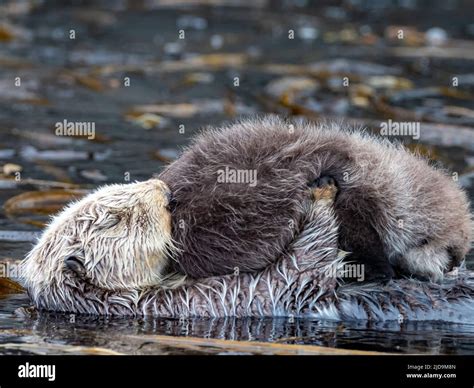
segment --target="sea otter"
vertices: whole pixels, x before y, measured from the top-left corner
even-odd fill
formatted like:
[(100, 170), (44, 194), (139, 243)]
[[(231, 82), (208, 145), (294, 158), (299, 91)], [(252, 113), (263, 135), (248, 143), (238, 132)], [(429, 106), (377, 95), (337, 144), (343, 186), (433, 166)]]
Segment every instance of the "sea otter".
[(471, 322), (474, 317), (474, 273), (461, 269), (457, 274), (449, 273), (441, 284), (411, 279), (392, 280), (384, 284), (365, 283), (342, 285), (337, 275), (344, 265), (343, 258), (346, 253), (338, 248), (338, 223), (333, 204), (337, 189), (332, 178), (322, 177), (307, 189), (307, 195), (300, 204), (305, 215), (299, 231), (285, 253), (262, 271), (214, 277), (178, 284), (169, 289), (150, 284), (164, 282), (158, 274), (161, 266), (159, 258), (173, 246), (169, 224), (169, 192), (164, 184), (158, 180), (103, 188), (68, 208), (55, 218), (21, 266), (23, 281), (37, 309), (86, 314), (175, 317), (208, 316), (214, 317), (287, 316), (340, 320), (358, 319), (371, 320), (427, 320), (440, 319), (450, 322)]
[(334, 123), (314, 124), (300, 120), (284, 121), (275, 116), (268, 116), (262, 119), (242, 121), (220, 129), (209, 129), (196, 138), (178, 160), (166, 168), (159, 176), (172, 190), (175, 202), (172, 237), (180, 249), (179, 257), (170, 262), (172, 269), (193, 278), (225, 275), (235, 271), (248, 272), (260, 271), (280, 257), (295, 240), (307, 214), (301, 205), (310, 186), (322, 176), (332, 176), (340, 190), (335, 203), (335, 212), (339, 221), (339, 247), (349, 253), (347, 260), (364, 264), (366, 279), (390, 279), (396, 271), (436, 281), (442, 280), (443, 274), (459, 264), (469, 250), (472, 237), (471, 215), (466, 195), (448, 175), (429, 166), (425, 160), (390, 142)]

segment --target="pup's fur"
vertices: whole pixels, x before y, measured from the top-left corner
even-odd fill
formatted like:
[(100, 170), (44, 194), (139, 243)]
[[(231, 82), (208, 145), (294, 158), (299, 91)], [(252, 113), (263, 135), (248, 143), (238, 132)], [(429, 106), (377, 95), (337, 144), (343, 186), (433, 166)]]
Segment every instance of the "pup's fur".
[[(334, 207), (340, 223), (339, 243), (341, 248), (352, 253), (348, 258), (366, 264), (366, 278), (393, 276), (389, 262), (405, 272), (434, 280), (440, 280), (446, 271), (459, 264), (469, 250), (472, 236), (469, 204), (463, 191), (444, 173), (431, 167), (421, 158), (413, 155), (399, 145), (333, 124), (312, 124), (301, 121), (289, 122), (271, 116), (261, 120), (244, 121), (221, 129), (210, 129), (197, 137), (180, 158), (166, 169), (160, 176), (170, 187), (177, 203), (173, 216), (173, 237), (182, 251), (174, 268), (194, 278), (228, 274), (237, 271), (259, 271), (281, 256), (295, 239), (305, 214), (301, 204), (307, 194), (307, 187), (323, 174), (336, 178), (340, 191)], [(218, 177), (227, 168), (236, 171), (256, 171), (257, 184), (219, 182)]]

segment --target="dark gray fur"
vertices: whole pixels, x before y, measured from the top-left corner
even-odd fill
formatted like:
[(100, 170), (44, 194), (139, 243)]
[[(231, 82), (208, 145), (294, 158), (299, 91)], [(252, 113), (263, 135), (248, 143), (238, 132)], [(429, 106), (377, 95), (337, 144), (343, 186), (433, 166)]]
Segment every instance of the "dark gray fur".
[[(390, 263), (413, 274), (435, 279), (455, 265), (459, 264), (469, 249), (471, 240), (471, 217), (466, 196), (446, 174), (431, 167), (421, 158), (413, 155), (400, 146), (335, 124), (313, 124), (301, 121), (290, 122), (271, 116), (263, 119), (244, 121), (219, 129), (209, 129), (196, 138), (179, 159), (168, 167), (159, 177), (169, 185), (177, 203), (173, 215), (173, 237), (182, 251), (173, 263), (175, 269), (193, 278), (198, 278), (233, 273), (236, 268), (245, 272), (259, 271), (283, 255), (298, 233), (305, 215), (301, 205), (308, 196), (308, 186), (320, 176), (329, 175), (335, 178), (340, 188), (334, 209), (340, 223), (339, 247), (353, 254), (348, 258), (368, 265), (368, 278), (392, 276)], [(217, 173), (227, 167), (238, 170), (257, 170), (257, 183), (254, 188), (250, 184), (217, 182)], [(439, 259), (431, 253), (440, 251)], [(447, 251), (451, 262), (446, 262)]]

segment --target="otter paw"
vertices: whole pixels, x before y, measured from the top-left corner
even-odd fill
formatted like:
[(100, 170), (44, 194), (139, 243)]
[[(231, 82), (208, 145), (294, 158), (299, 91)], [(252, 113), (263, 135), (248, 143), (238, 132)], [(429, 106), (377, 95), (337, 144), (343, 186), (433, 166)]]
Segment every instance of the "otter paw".
[(333, 203), (337, 194), (338, 190), (337, 186), (336, 181), (333, 177), (329, 176), (321, 176), (314, 181), (310, 186), (313, 200), (325, 204), (329, 205)]

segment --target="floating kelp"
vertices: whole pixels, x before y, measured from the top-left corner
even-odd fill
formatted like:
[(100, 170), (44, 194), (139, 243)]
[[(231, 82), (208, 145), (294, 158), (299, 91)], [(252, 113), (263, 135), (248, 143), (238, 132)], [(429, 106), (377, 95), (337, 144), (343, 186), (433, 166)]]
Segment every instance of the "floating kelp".
[(210, 83), (214, 81), (214, 77), (212, 73), (206, 72), (193, 72), (185, 75), (183, 79), (183, 84), (185, 85), (206, 84)]
[(9, 42), (15, 40), (32, 40), (32, 34), (29, 30), (24, 27), (12, 24), (4, 21), (0, 21), (0, 42)]
[(22, 87), (15, 87), (13, 79), (2, 78), (0, 81), (0, 98), (4, 100), (30, 101), (40, 100), (40, 96), (37, 93), (38, 86), (39, 86), (37, 81), (24, 82)]
[(396, 66), (386, 66), (374, 63), (340, 58), (341, 59), (325, 60), (310, 65), (311, 71), (316, 73), (337, 74), (348, 76), (352, 75), (365, 76), (379, 76), (396, 75), (401, 74), (401, 69)]
[(17, 282), (6, 277), (0, 277), (0, 297), (1, 299), (4, 295), (15, 294), (24, 293), (25, 289), (18, 283)]
[(68, 170), (62, 167), (56, 166), (53, 164), (47, 161), (41, 161), (37, 162), (37, 168), (43, 172), (53, 177), (62, 183), (73, 184), (73, 181), (70, 176)]
[(390, 54), (397, 57), (418, 58), (430, 58), (451, 59), (474, 60), (474, 46), (464, 48), (466, 47), (418, 47), (414, 48), (410, 47), (395, 47), (390, 50)]
[(7, 26), (3, 24), (1, 24), (0, 27), (0, 41), (7, 42), (8, 42), (14, 39), (15, 35), (13, 31)]
[[(4, 353), (9, 353), (18, 354), (19, 351), (23, 354), (38, 355), (49, 355), (53, 354), (58, 355), (72, 354), (87, 355), (121, 355), (122, 353), (109, 349), (101, 347), (69, 345), (53, 341), (46, 340), (37, 334), (34, 330), (16, 329), (5, 329), (0, 331), (0, 351)], [(18, 337), (26, 339), (26, 341), (18, 341)]]
[(147, 113), (131, 112), (125, 115), (125, 117), (127, 120), (145, 129), (159, 128), (163, 128), (169, 125), (171, 121), (164, 117), (153, 113)]
[(426, 158), (434, 159), (438, 159), (439, 157), (438, 151), (437, 151), (436, 147), (415, 143), (412, 143), (405, 145), (405, 147), (415, 154), (418, 155), (422, 156)]
[(74, 144), (72, 143), (80, 144), (82, 139), (75, 139), (74, 137), (64, 136), (56, 136), (55, 134), (44, 132), (24, 130), (19, 130), (15, 128), (11, 130), (12, 135), (16, 136), (20, 138), (27, 139), (33, 141), (37, 145), (48, 147), (55, 146), (64, 146)]
[(22, 171), (23, 169), (24, 168), (20, 165), (12, 163), (6, 163), (1, 167), (2, 171), (2, 174), (6, 176), (13, 175)]
[(16, 17), (30, 13), (38, 4), (32, 0), (19, 0), (15, 1), (7, 1), (0, 4), (0, 13), (4, 16), (11, 16)]
[(227, 68), (237, 68), (242, 66), (247, 63), (249, 59), (248, 55), (240, 53), (220, 53), (216, 54), (196, 55), (181, 60), (167, 61), (162, 62), (157, 66), (157, 70), (161, 72), (193, 71), (200, 70), (210, 70), (208, 69), (217, 70)]
[(139, 64), (115, 64), (100, 66), (94, 70), (94, 74), (108, 75), (120, 72), (143, 72), (147, 74), (158, 73), (171, 73), (189, 71), (207, 71), (211, 70), (215, 71), (230, 68), (240, 68), (249, 62), (249, 55), (241, 53), (219, 53), (215, 54), (194, 55), (180, 60), (167, 60), (160, 62), (151, 62)]
[(61, 76), (65, 77), (69, 77), (75, 82), (80, 85), (89, 89), (96, 92), (101, 92), (105, 90), (105, 87), (102, 80), (98, 78), (88, 74), (83, 74), (76, 72), (71, 71), (67, 71)]
[(111, 150), (107, 150), (94, 152), (87, 151), (65, 150), (39, 150), (32, 146), (24, 146), (20, 151), (20, 156), (24, 159), (28, 161), (60, 161), (83, 160), (94, 160), (101, 161), (106, 159), (111, 155)]
[(68, 202), (79, 199), (87, 193), (87, 190), (60, 190), (38, 191), (25, 192), (8, 199), (3, 206), (6, 214), (10, 217), (16, 217), (22, 215), (50, 215), (55, 213), (65, 206)]
[(294, 77), (284, 77), (272, 81), (265, 87), (265, 91), (269, 96), (278, 100), (283, 103), (294, 103), (296, 98), (305, 95), (309, 95), (315, 93), (321, 87), (318, 81), (312, 78), (306, 77)]
[[(166, 117), (179, 118), (189, 118), (196, 116), (218, 114), (225, 114), (228, 108), (225, 100), (202, 99), (204, 100), (198, 100), (188, 103), (166, 104), (160, 104), (140, 105), (132, 107), (130, 111), (126, 113), (126, 116), (133, 117), (139, 117), (145, 114), (153, 114), (162, 115)], [(234, 104), (234, 111), (238, 114), (250, 114), (255, 112), (253, 108), (238, 102)]]
[(237, 341), (209, 338), (181, 337), (154, 335), (145, 335), (143, 336), (127, 336), (126, 339), (133, 339), (137, 341), (143, 341), (151, 345), (160, 346), (168, 346), (175, 347), (190, 351), (197, 351), (204, 354), (237, 354), (260, 355), (367, 355), (380, 355), (384, 353), (365, 351), (361, 351), (346, 349), (337, 349), (319, 346), (285, 344), (283, 343), (271, 343), (255, 341)]
[(13, 157), (16, 153), (17, 152), (13, 149), (0, 149), (0, 159), (9, 159)]
[(474, 119), (474, 110), (465, 107), (453, 106), (444, 106), (442, 110), (442, 113), (447, 116), (462, 118), (463, 117), (470, 119)]
[(39, 236), (39, 232), (21, 231), (15, 231), (1, 230), (0, 233), (0, 240), (4, 241), (29, 242), (36, 242)]
[(474, 95), (470, 93), (456, 88), (442, 87), (428, 87), (426, 88), (419, 88), (408, 90), (403, 90), (395, 92), (390, 95), (390, 100), (396, 103), (398, 103), (409, 100), (416, 100), (429, 98), (436, 97), (446, 97), (458, 99), (463, 100), (474, 100)]
[(175, 160), (179, 155), (177, 150), (171, 149), (162, 149), (154, 152), (153, 155), (154, 159), (158, 160), (164, 163), (169, 163)]
[(455, 88), (443, 87), (432, 87), (428, 88), (415, 89), (391, 92), (385, 96), (381, 96), (374, 101), (374, 106), (378, 111), (394, 118), (412, 120), (446, 123), (447, 124), (474, 125), (474, 112), (469, 108), (462, 106), (452, 105), (452, 102), (471, 104), (474, 100), (474, 96), (469, 92)]
[(366, 81), (368, 86), (378, 89), (401, 90), (412, 89), (414, 86), (413, 82), (405, 78), (392, 76), (370, 76)]
[(425, 42), (425, 37), (424, 33), (419, 31), (416, 27), (411, 26), (395, 25), (390, 25), (385, 28), (384, 35), (387, 41), (394, 43), (401, 44), (408, 46), (422, 46)]
[[(141, 115), (150, 114), (161, 114), (176, 118), (186, 118), (191, 117), (199, 113), (200, 111), (198, 104), (186, 103), (180, 103), (176, 104), (164, 104), (142, 105), (133, 107), (131, 111), (125, 115), (131, 117), (135, 116), (136, 117)], [(220, 106), (219, 101), (214, 104), (201, 103), (202, 106), (206, 106), (209, 113), (213, 113), (219, 110)]]
[(74, 17), (80, 22), (86, 23), (87, 25), (95, 27), (109, 27), (113, 25), (117, 22), (117, 19), (113, 13), (96, 9), (92, 9), (82, 8), (84, 9), (79, 9), (74, 12)]
[(98, 169), (85, 169), (87, 170), (82, 170), (80, 171), (80, 175), (89, 180), (96, 182), (103, 182), (108, 180), (108, 178), (103, 172)]
[(27, 188), (50, 189), (54, 188), (63, 189), (73, 189), (80, 188), (80, 185), (66, 182), (51, 181), (32, 178), (23, 178), (19, 179), (13, 178), (0, 178), (0, 189), (6, 189)]

